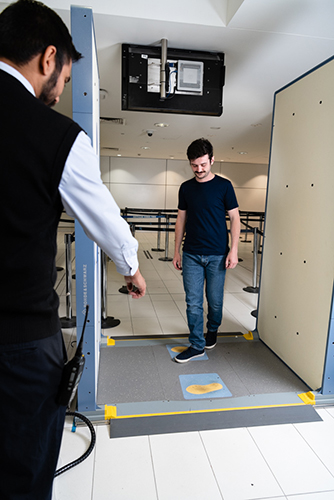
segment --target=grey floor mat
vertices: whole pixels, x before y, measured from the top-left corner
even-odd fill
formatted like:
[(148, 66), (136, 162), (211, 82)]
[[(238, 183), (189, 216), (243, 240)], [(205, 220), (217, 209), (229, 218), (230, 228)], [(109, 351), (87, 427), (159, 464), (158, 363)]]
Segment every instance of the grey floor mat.
[[(307, 392), (309, 388), (281, 361), (261, 342), (253, 341), (218, 343), (215, 349), (206, 353), (209, 359), (205, 361), (193, 361), (183, 365), (174, 363), (165, 344), (152, 341), (152, 345), (146, 346), (115, 346), (102, 348), (100, 358), (97, 404), (104, 405), (149, 401), (185, 401), (178, 375), (185, 374), (217, 373), (234, 398), (248, 395), (296, 392)], [(166, 345), (174, 343), (166, 339)]]
[(272, 425), (323, 421), (312, 406), (302, 406), (300, 407), (268, 408), (202, 413), (175, 415), (162, 415), (151, 417), (142, 417), (121, 419), (117, 419), (110, 421), (110, 436), (111, 438), (184, 432), (211, 430), (231, 428), (250, 427), (266, 425)]

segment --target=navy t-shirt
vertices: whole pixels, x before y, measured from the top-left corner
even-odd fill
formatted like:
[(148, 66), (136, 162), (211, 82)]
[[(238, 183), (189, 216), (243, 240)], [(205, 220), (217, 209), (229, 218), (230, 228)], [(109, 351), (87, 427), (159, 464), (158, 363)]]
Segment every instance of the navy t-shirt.
[(216, 175), (212, 180), (205, 182), (199, 182), (194, 178), (181, 184), (179, 191), (179, 200), (178, 209), (187, 211), (186, 225), (185, 230), (185, 239), (183, 250), (189, 253), (203, 255), (226, 255), (228, 252), (228, 235), (225, 216), (227, 211), (237, 208), (238, 204), (231, 181)]

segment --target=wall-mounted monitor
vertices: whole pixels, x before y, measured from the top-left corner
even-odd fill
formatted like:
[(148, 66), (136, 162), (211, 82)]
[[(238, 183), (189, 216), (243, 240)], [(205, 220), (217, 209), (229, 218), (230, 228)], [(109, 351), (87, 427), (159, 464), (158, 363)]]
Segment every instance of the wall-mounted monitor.
[(161, 99), (161, 47), (123, 44), (122, 49), (122, 110), (202, 115), (221, 116), (223, 109), (223, 89), (225, 77), (224, 54), (220, 52), (210, 52), (167, 48), (167, 61), (165, 67), (165, 77), (166, 83), (165, 98)]

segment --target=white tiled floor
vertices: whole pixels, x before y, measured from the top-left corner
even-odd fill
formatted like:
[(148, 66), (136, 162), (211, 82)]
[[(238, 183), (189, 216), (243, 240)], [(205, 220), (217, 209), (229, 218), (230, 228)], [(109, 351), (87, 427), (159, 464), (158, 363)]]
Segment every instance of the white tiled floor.
[[(55, 479), (53, 500), (259, 500), (334, 500), (334, 407), (316, 410), (322, 418), (322, 422), (230, 429), (113, 439), (109, 439), (109, 427), (105, 425), (95, 425), (97, 441), (94, 450), (87, 460)], [(123, 278), (114, 273), (112, 263), (108, 263), (108, 314), (121, 319), (121, 325), (104, 333), (111, 336), (124, 335), (186, 333), (185, 305), (180, 273), (176, 272), (171, 263), (158, 261), (159, 254), (150, 251), (153, 258), (148, 260), (142, 252), (156, 246), (153, 233), (139, 233), (135, 236), (140, 242), (139, 256), (142, 273), (147, 278), (148, 292), (144, 299), (134, 301), (117, 291), (123, 284)], [(244, 292), (242, 288), (252, 285), (252, 245), (240, 243), (240, 257), (244, 259), (235, 270), (228, 273), (226, 281), (224, 311), (224, 321), (220, 331), (236, 331), (246, 333), (255, 328), (255, 319), (249, 313), (257, 307), (257, 295)], [(86, 427), (78, 427), (75, 433), (71, 432), (71, 423), (67, 422), (65, 427), (59, 467), (79, 457), (88, 448), (90, 433)], [(61, 296), (61, 315), (65, 315), (64, 280), (59, 272), (58, 292)], [(63, 234), (60, 232), (57, 265), (64, 265), (64, 257), (62, 248)], [(64, 334), (69, 344), (75, 332), (69, 329)]]
[[(95, 448), (87, 460), (55, 479), (53, 500), (197, 500), (257, 500), (281, 499), (296, 500), (334, 500), (334, 460), (332, 450), (334, 427), (334, 408), (318, 409), (323, 422), (182, 433), (113, 439), (109, 438), (108, 425), (96, 426), (97, 440)], [(61, 466), (81, 455), (88, 446), (90, 433), (86, 427), (78, 427), (76, 432), (72, 433), (69, 424), (65, 427), (61, 456)]]

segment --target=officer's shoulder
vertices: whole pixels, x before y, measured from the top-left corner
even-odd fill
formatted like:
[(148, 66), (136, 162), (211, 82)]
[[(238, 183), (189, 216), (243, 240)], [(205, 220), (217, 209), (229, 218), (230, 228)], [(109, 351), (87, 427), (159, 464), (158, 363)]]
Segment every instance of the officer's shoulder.
[(59, 122), (68, 123), (76, 123), (70, 117), (63, 114), (53, 107), (51, 107), (46, 104), (39, 99), (35, 97), (33, 101), (33, 103), (39, 113), (47, 119), (49, 119), (61, 123)]

